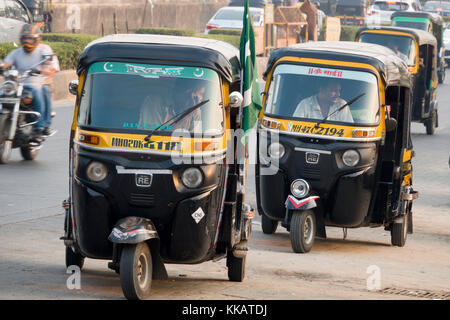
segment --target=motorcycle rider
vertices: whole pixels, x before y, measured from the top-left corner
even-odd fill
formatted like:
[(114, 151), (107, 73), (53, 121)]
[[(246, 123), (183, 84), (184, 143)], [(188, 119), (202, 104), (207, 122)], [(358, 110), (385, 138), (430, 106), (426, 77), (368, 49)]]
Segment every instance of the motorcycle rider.
[[(12, 66), (22, 74), (26, 71), (31, 69), (44, 59), (45, 56), (54, 56), (53, 51), (50, 46), (40, 43), (41, 39), (41, 32), (38, 26), (29, 24), (25, 24), (22, 28), (20, 36), (20, 41), (22, 48), (14, 50), (5, 58), (4, 62), (0, 67), (2, 69), (6, 69)], [(41, 119), (34, 127), (32, 140), (39, 143), (42, 141), (42, 136), (48, 136), (53, 134), (50, 128), (51, 118), (51, 105), (46, 104), (45, 93), (43, 88), (46, 77), (52, 77), (59, 68), (57, 64), (57, 59), (53, 59), (48, 61), (45, 65), (33, 69), (32, 73), (38, 75), (25, 78), (24, 83), (24, 90), (30, 91), (33, 96), (32, 104), (35, 111), (41, 113)]]

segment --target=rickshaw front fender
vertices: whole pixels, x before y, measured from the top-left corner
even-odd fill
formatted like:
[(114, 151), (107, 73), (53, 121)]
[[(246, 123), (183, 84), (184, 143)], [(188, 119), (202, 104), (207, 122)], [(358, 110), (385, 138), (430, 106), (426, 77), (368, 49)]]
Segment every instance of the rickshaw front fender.
[(286, 209), (288, 210), (303, 211), (313, 209), (317, 207), (318, 206), (316, 200), (320, 199), (320, 197), (318, 196), (313, 196), (303, 199), (299, 200), (294, 197), (295, 196), (289, 195), (285, 203)]
[(139, 217), (128, 217), (118, 221), (112, 231), (108, 238), (112, 242), (118, 244), (136, 244), (152, 239), (159, 239), (158, 233), (153, 223), (150, 219)]

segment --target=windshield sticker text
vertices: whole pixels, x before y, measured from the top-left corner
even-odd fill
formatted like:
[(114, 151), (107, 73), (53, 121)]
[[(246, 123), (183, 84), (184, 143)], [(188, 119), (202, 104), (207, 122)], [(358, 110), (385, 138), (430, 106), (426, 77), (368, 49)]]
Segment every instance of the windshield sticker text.
[(181, 75), (184, 68), (180, 67), (171, 67), (173, 68), (167, 67), (166, 68), (160, 67), (149, 67), (139, 66), (127, 64), (126, 66), (128, 74), (129, 73), (140, 73), (153, 75), (174, 76), (179, 76)]
[(332, 77), (335, 77), (342, 78), (343, 74), (343, 72), (338, 70), (330, 70), (318, 68), (314, 68), (310, 67), (308, 71), (308, 74), (325, 75)]
[(152, 141), (146, 142), (141, 140), (133, 139), (126, 139), (113, 137), (112, 140), (111, 146), (114, 147), (128, 148), (139, 149), (153, 150), (162, 151), (181, 151), (181, 142), (170, 142)]
[(344, 134), (344, 129), (329, 128), (319, 127), (300, 125), (293, 125), (290, 131), (293, 132), (308, 134), (322, 135), (333, 136), (337, 136), (342, 137)]

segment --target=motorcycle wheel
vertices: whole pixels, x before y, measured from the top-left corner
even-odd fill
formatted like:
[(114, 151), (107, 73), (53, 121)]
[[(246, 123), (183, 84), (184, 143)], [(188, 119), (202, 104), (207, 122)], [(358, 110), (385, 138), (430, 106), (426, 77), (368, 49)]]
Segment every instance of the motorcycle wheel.
[(235, 282), (241, 282), (244, 280), (245, 276), (246, 260), (246, 256), (242, 257), (244, 258), (236, 258), (230, 250), (227, 255), (227, 259), (228, 275), (229, 280)]
[(313, 245), (316, 232), (316, 222), (314, 212), (310, 210), (299, 212), (295, 212), (292, 217), (290, 226), (290, 237), (292, 248), (295, 253), (306, 253), (310, 251)]
[(275, 233), (278, 226), (278, 221), (274, 220), (271, 219), (263, 214), (262, 214), (261, 218), (262, 224), (261, 222), (262, 229), (264, 234), (273, 234)]
[(1, 144), (0, 145), (0, 164), (5, 164), (9, 162), (10, 157), (12, 149), (12, 141), (6, 141)]
[(37, 156), (39, 152), (39, 149), (28, 145), (29, 146), (24, 146), (20, 148), (20, 151), (22, 156), (24, 160), (30, 161), (34, 160)]
[(120, 279), (123, 292), (125, 297), (129, 300), (143, 300), (149, 297), (152, 281), (152, 259), (150, 250), (147, 243), (143, 242), (136, 245), (125, 245), (122, 250), (120, 262)]
[(74, 265), (79, 267), (81, 271), (82, 267), (83, 268), (85, 257), (78, 253), (73, 251), (74, 250), (70, 247), (66, 247), (65, 257), (65, 261), (66, 265), (67, 268)]

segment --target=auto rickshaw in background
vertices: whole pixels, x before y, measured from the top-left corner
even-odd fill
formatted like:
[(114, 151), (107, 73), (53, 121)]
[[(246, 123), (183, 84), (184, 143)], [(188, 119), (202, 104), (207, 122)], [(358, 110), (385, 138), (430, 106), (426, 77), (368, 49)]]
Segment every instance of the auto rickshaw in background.
[(152, 279), (167, 279), (164, 263), (194, 264), (226, 257), (229, 280), (242, 281), (245, 274), (247, 243), (251, 229), (251, 210), (244, 203), (245, 153), (239, 151), (242, 144), (235, 144), (229, 133), (230, 129), (238, 129), (241, 125), (238, 116), (241, 104), (239, 51), (229, 44), (216, 40), (182, 37), (147, 35), (112, 35), (95, 41), (86, 47), (79, 60), (78, 70), (79, 80), (70, 83), (70, 91), (77, 96), (70, 141), (70, 196), (64, 203), (66, 215), (64, 242), (66, 246), (66, 265), (82, 266), (85, 258), (113, 260), (108, 266), (119, 274), (124, 295), (130, 299), (142, 299), (148, 297)]
[(53, 7), (52, 0), (22, 0), (24, 4), (25, 4), (32, 15), (34, 24), (38, 25), (44, 33), (51, 33), (51, 26), (53, 11)]
[(391, 17), (393, 26), (412, 28), (427, 31), (434, 35), (437, 41), (437, 66), (438, 80), (441, 84), (444, 82), (446, 69), (445, 52), (445, 48), (443, 40), (443, 34), (445, 27), (443, 19), (440, 15), (428, 12), (404, 11), (393, 12)]
[[(289, 231), (293, 252), (304, 253), (311, 250), (315, 236), (326, 238), (326, 226), (351, 228), (384, 226), (391, 234), (391, 244), (404, 247), (407, 233), (412, 233), (412, 203), (418, 194), (413, 188), (411, 159), (413, 154), (410, 132), (410, 79), (407, 67), (393, 52), (381, 46), (354, 42), (311, 42), (276, 50), (272, 53), (264, 76), (267, 81), (257, 134), (258, 140), (257, 163), (255, 171), (258, 212), (262, 217), (262, 229), (265, 234), (275, 233), (279, 222)], [(327, 103), (333, 103), (328, 112), (324, 109)]]
[(426, 128), (426, 134), (433, 135), (438, 124), (438, 103), (436, 95), (438, 82), (437, 75), (437, 42), (435, 37), (428, 32), (421, 30), (408, 28), (392, 27), (387, 27), (369, 27), (359, 29), (356, 34), (356, 41), (367, 43), (373, 43), (385, 46), (393, 50), (397, 55), (403, 59), (408, 66), (411, 77), (412, 85), (411, 91), (413, 104), (412, 121), (423, 123)]

